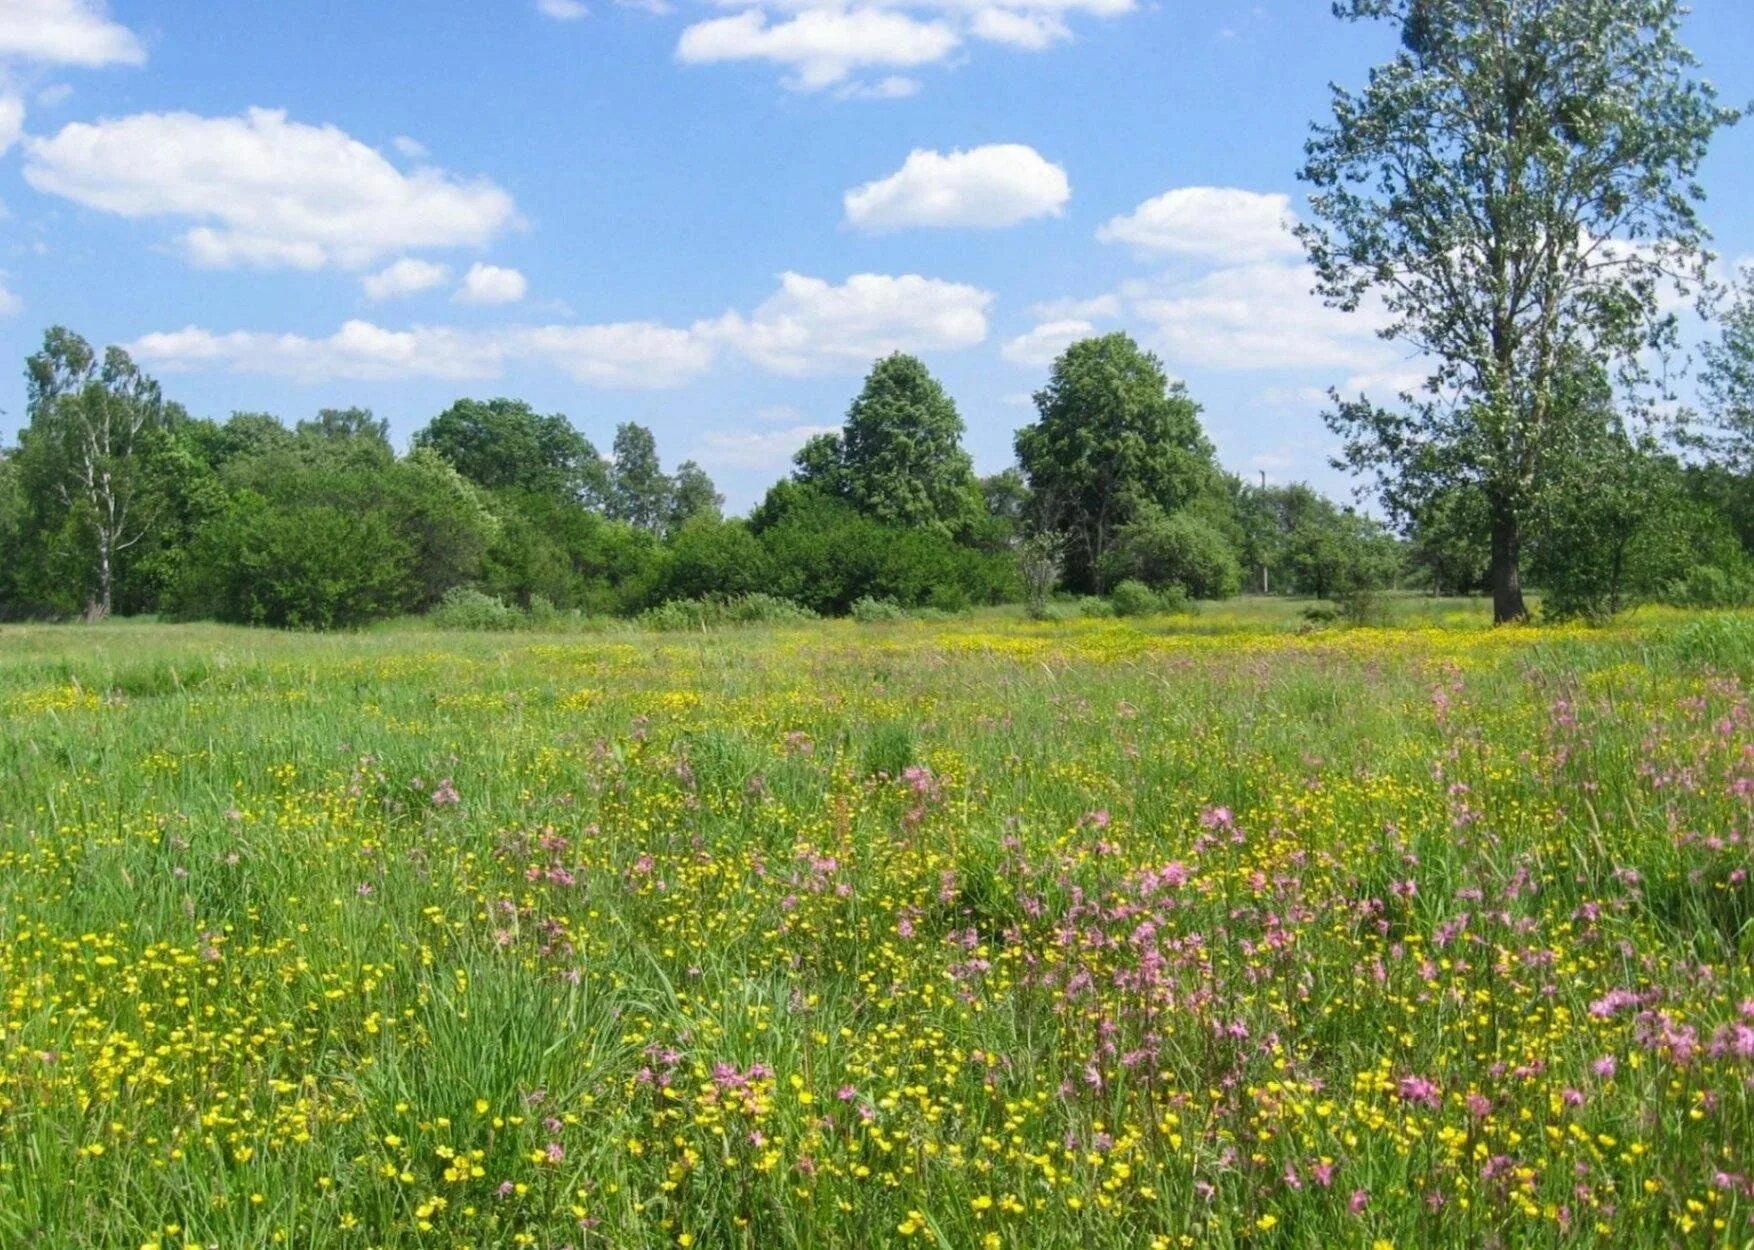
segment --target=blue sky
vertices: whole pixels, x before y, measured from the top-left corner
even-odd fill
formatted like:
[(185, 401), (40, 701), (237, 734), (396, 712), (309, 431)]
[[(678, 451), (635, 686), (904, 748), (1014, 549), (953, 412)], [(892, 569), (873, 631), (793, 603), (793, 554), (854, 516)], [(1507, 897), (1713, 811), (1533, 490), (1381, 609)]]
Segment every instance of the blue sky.
[[(810, 432), (838, 425), (872, 355), (899, 347), (922, 355), (958, 399), (978, 468), (1001, 469), (1053, 351), (1081, 333), (1127, 328), (1187, 382), (1228, 467), (1340, 488), (1318, 412), (1328, 385), (1393, 389), (1409, 370), (1403, 354), (1374, 340), (1368, 320), (1321, 310), (1280, 226), (1303, 208), (1295, 173), (1309, 121), (1324, 111), (1328, 81), (1355, 82), (1392, 47), (1387, 30), (1336, 22), (1322, 0), (768, 0), (430, 0), (365, 4), (0, 0), (0, 358), (0, 440), (23, 420), (22, 362), (50, 323), (129, 347), (193, 413), (269, 410), (291, 421), (325, 406), (361, 404), (388, 418), (401, 441), (457, 396), (511, 394), (564, 413), (605, 450), (619, 420), (650, 424), (666, 461), (701, 460), (739, 510), (753, 502)], [(1754, 256), (1754, 128), (1723, 133), (1706, 170), (1707, 218), (1724, 257)], [(1697, 0), (1687, 39), (1730, 104), (1754, 99), (1754, 11), (1745, 0)]]

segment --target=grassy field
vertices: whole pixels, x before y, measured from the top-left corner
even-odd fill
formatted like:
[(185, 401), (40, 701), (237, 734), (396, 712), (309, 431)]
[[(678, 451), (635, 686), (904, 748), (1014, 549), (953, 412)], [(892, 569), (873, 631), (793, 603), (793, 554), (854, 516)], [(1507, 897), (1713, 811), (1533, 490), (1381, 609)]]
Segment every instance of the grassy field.
[(148, 625), (0, 629), (0, 1247), (972, 1247), (1742, 1245), (1754, 1236), (1754, 883), (1747, 878), (1754, 793), (1754, 618), (1646, 616), (1609, 630), (1487, 630), (1479, 605), (1401, 605), (1410, 628), (1299, 633), (1294, 612), (1245, 606), (1182, 621), (1030, 623), (1012, 619), (674, 635), (454, 635), (410, 628), (336, 638)]

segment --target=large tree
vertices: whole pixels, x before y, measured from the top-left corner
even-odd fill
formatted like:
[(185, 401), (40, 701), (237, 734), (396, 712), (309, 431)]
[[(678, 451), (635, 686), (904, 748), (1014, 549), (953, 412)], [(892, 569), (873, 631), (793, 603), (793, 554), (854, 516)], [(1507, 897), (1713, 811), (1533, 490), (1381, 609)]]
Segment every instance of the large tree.
[(1016, 448), (1042, 527), (1065, 535), (1068, 579), (1082, 588), (1101, 592), (1105, 580), (1104, 559), (1118, 532), (1146, 502), (1169, 514), (1181, 509), (1213, 485), (1216, 475), (1213, 451), (1199, 424), (1199, 408), (1180, 383), (1170, 384), (1159, 361), (1122, 332), (1074, 343), (1055, 361), (1048, 385), (1034, 396), (1040, 419), (1017, 432)]
[(897, 352), (877, 361), (850, 407), (840, 442), (841, 483), (847, 498), (863, 513), (885, 524), (934, 527), (951, 533), (959, 530), (979, 515), (980, 505), (970, 458), (961, 445), (964, 424), (951, 397), (918, 358)]
[(1401, 50), (1357, 92), (1333, 88), (1333, 120), (1314, 128), (1304, 169), (1317, 222), (1300, 230), (1322, 293), (1335, 306), (1354, 311), (1374, 296), (1387, 317), (1382, 333), (1425, 354), (1433, 364), (1427, 391), (1390, 412), (1362, 400), (1339, 403), (1330, 417), (1351, 467), (1374, 474), (1392, 510), (1411, 517), (1431, 494), (1465, 485), (1479, 489), (1488, 509), (1495, 618), (1503, 622), (1525, 616), (1520, 570), (1522, 550), (1541, 498), (1575, 449), (1563, 378), (1582, 361), (1612, 364), (1626, 396), (1647, 380), (1643, 353), (1673, 339), (1660, 297), (1664, 284), (1702, 283), (1706, 259), (1695, 175), (1714, 131), (1736, 117), (1716, 104), (1712, 88), (1689, 77), (1694, 60), (1677, 38), (1683, 10), (1677, 0), (1338, 0), (1338, 17), (1391, 21), (1401, 36)]
[(79, 552), (76, 563), (87, 619), (108, 617), (114, 603), (119, 558), (149, 535), (157, 519), (149, 469), (149, 451), (163, 438), (170, 415), (157, 383), (141, 372), (125, 351), (111, 346), (100, 357), (83, 338), (59, 326), (46, 332), (42, 350), (27, 359), (29, 423), (22, 437), (22, 471), (39, 527), (55, 530)]
[(592, 444), (561, 414), (540, 414), (522, 400), (499, 398), (484, 401), (465, 398), (454, 403), (414, 436), (415, 447), (430, 447), (473, 483), (491, 490), (510, 488), (600, 507), (608, 492), (607, 467)]
[(661, 532), (670, 516), (675, 484), (663, 473), (653, 434), (648, 428), (635, 423), (621, 423), (613, 439), (609, 513), (615, 519), (654, 533)]

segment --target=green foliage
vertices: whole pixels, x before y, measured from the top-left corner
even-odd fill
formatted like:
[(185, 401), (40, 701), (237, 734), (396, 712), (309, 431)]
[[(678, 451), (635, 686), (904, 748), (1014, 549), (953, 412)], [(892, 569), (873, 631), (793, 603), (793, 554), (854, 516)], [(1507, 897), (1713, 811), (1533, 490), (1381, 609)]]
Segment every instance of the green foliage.
[(427, 614), (427, 621), (442, 629), (464, 631), (508, 631), (522, 628), (530, 623), (531, 617), (500, 598), (469, 587), (454, 587), (445, 594), (441, 602)]
[(203, 529), (172, 598), (174, 609), (184, 617), (205, 617), (234, 623), (323, 630), (352, 628), (392, 614), (404, 607), (414, 554), (383, 512), (360, 512), (323, 504), (276, 504), (251, 491), (234, 497), (226, 512)]
[(849, 614), (855, 621), (866, 624), (892, 622), (906, 619), (907, 613), (901, 606), (890, 600), (866, 596), (855, 600), (850, 608)]
[(768, 586), (773, 572), (767, 551), (743, 520), (721, 520), (714, 514), (701, 514), (686, 523), (671, 538), (662, 556), (662, 571), (658, 579), (658, 596), (665, 600), (684, 600), (747, 595)]
[(1537, 5), (1451, 0), (1342, 0), (1334, 8), (1345, 19), (1385, 19), (1400, 29), (1403, 49), (1358, 92), (1335, 88), (1332, 121), (1314, 128), (1304, 169), (1316, 221), (1300, 230), (1324, 296), (1336, 307), (1355, 310), (1368, 293), (1381, 298), (1389, 320), (1383, 332), (1434, 360), (1431, 394), (1388, 411), (1362, 399), (1339, 403), (1330, 418), (1351, 468), (1374, 475), (1390, 507), (1402, 518), (1418, 517), (1432, 498), (1463, 487), (1478, 490), (1487, 506), (1495, 613), (1501, 621), (1524, 616), (1520, 563), (1533, 516), (1591, 427), (1592, 370), (1612, 369), (1624, 389), (1643, 382), (1649, 351), (1674, 342), (1674, 321), (1660, 305), (1659, 286), (1676, 278), (1703, 282), (1705, 259), (1695, 176), (1714, 132), (1737, 115), (1716, 105), (1713, 89), (1689, 77), (1695, 61), (1677, 39), (1682, 12), (1675, 0), (1559, 0)]
[(1159, 611), (1161, 601), (1156, 591), (1142, 581), (1130, 578), (1118, 582), (1110, 592), (1109, 601), (1116, 615), (1123, 617), (1147, 615)]
[(1213, 452), (1200, 427), (1197, 406), (1179, 383), (1171, 385), (1155, 355), (1142, 351), (1128, 335), (1117, 333), (1072, 344), (1055, 362), (1048, 385), (1034, 396), (1039, 419), (1016, 434), (1016, 450), (1042, 527), (1065, 534), (1069, 581), (1075, 588), (1101, 590), (1107, 571), (1106, 557), (1117, 533), (1145, 503), (1173, 514), (1210, 488), (1216, 471)]
[(629, 421), (618, 426), (613, 443), (608, 513), (612, 518), (643, 530), (659, 533), (670, 519), (673, 506), (673, 482), (662, 471), (654, 437), (648, 428)]
[(771, 563), (773, 592), (828, 615), (845, 614), (860, 597), (885, 598), (907, 608), (926, 606), (955, 611), (972, 604), (1001, 602), (1018, 592), (1016, 564), (1008, 555), (986, 553), (960, 545), (937, 527), (891, 528), (864, 515), (848, 502), (801, 483), (786, 483), (772, 491), (752, 522)]
[(522, 400), (500, 398), (484, 401), (462, 398), (436, 417), (414, 437), (415, 448), (430, 448), (476, 485), (489, 490), (510, 489), (538, 494), (600, 508), (609, 493), (608, 468), (591, 443), (561, 414), (541, 415)]
[(1234, 549), (1212, 525), (1186, 511), (1170, 514), (1151, 501), (1138, 506), (1132, 519), (1117, 529), (1112, 547), (1104, 558), (1105, 577), (1114, 580), (1133, 580), (1157, 591), (1178, 586), (1185, 594), (1196, 598), (1221, 599), (1236, 594), (1240, 586), (1240, 574)]
[(933, 526), (954, 534), (970, 523), (981, 511), (969, 457), (960, 445), (964, 425), (953, 401), (919, 359), (898, 352), (877, 361), (849, 409), (840, 445), (842, 482), (846, 498), (861, 512), (883, 524), (903, 527)]

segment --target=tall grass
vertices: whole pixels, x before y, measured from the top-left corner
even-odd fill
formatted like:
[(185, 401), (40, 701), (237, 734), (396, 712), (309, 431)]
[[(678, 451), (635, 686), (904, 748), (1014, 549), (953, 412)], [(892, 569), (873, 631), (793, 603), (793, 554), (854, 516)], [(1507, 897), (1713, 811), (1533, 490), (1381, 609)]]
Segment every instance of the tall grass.
[(1748, 880), (1754, 620), (1656, 613), (1611, 630), (1485, 630), (1477, 607), (1400, 605), (1402, 628), (1308, 631), (1288, 610), (1246, 604), (1189, 617), (1031, 623), (1010, 617), (602, 635), (384, 630), (341, 638), (149, 625), (0, 629), (0, 1246), (464, 1246), (1031, 1247), (1666, 1244), (1747, 1242), (1754, 1129), (1754, 888)]

